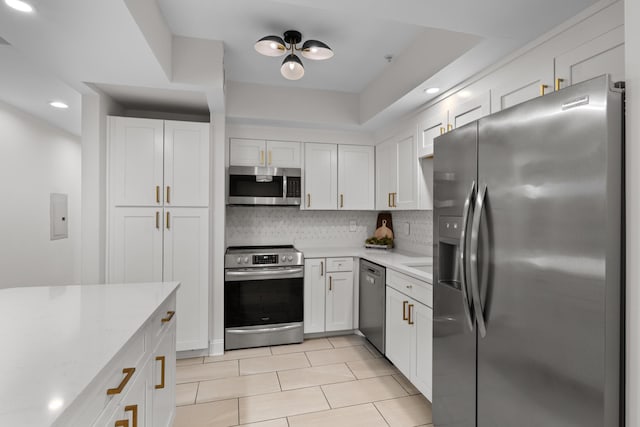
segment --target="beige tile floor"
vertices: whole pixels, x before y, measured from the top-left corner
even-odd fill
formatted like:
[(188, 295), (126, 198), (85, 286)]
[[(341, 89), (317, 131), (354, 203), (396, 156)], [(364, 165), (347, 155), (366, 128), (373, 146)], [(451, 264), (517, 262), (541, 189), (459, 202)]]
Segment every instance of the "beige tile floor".
[(431, 405), (396, 368), (359, 336), (345, 336), (307, 340), (302, 344), (230, 351), (221, 356), (178, 360), (176, 380), (177, 384), (177, 413), (174, 427), (219, 427), (242, 426), (265, 427), (303, 427), (382, 426), (401, 427), (432, 426)]

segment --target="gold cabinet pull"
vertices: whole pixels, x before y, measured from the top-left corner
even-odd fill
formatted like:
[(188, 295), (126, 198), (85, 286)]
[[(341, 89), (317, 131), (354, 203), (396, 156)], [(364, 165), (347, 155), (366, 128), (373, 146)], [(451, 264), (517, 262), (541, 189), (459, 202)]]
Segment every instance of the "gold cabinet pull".
[(264, 152), (262, 149), (260, 152), (260, 164), (263, 165), (264, 163)]
[(324, 276), (324, 263), (322, 260), (320, 263), (320, 270), (321, 268), (320, 275), (321, 277)]
[(156, 203), (160, 204), (160, 186), (156, 186), (155, 192), (156, 198)]
[(453, 130), (453, 126), (452, 124), (448, 124), (447, 126), (447, 130), (448, 132)]
[(344, 196), (342, 193), (340, 196), (340, 207), (343, 208), (344, 206)]
[(388, 193), (388, 207), (392, 207), (391, 201), (391, 197), (392, 193)]
[(165, 387), (165, 375), (166, 361), (166, 357), (164, 356), (158, 356), (154, 359), (162, 364), (161, 365), (161, 375), (160, 384), (155, 384), (155, 389), (164, 389)]
[(271, 165), (272, 163), (272, 152), (273, 151), (269, 150), (268, 155), (268, 164)]
[(309, 192), (307, 195), (307, 208), (310, 208), (311, 206), (311, 195)]
[[(137, 427), (138, 423), (137, 422), (138, 409), (138, 405), (127, 405), (129, 406), (125, 406), (124, 411), (127, 412), (131, 412), (132, 414), (132, 427)], [(129, 427), (129, 423), (128, 419), (124, 420), (119, 420), (115, 422), (115, 427)]]
[(332, 291), (332, 276), (329, 276), (329, 291)]
[(407, 313), (406, 308), (407, 310), (407, 307), (408, 301), (403, 301), (403, 320), (408, 320)]
[(440, 127), (440, 135), (442, 135), (446, 133), (446, 128), (444, 127)]
[(555, 91), (559, 91), (561, 88), (561, 82), (562, 84), (565, 80), (562, 78), (556, 78), (555, 83)]
[(414, 304), (409, 304), (408, 307), (408, 323), (409, 325), (413, 325), (414, 323), (412, 316), (412, 310), (414, 306)]
[(125, 368), (121, 371), (125, 376), (119, 385), (115, 388), (107, 389), (107, 395), (116, 395), (121, 393), (128, 382), (129, 382), (135, 371), (135, 368)]
[(541, 84), (540, 87), (540, 96), (544, 96), (545, 94), (546, 88), (547, 90), (549, 86), (544, 84)]
[(161, 323), (166, 323), (170, 321), (174, 317), (175, 313), (175, 311), (167, 311), (167, 316), (161, 319)]
[(166, 213), (166, 229), (170, 229), (170, 213), (168, 210)]
[(170, 186), (167, 185), (166, 190), (166, 203), (170, 203)]
[(160, 227), (159, 221), (160, 213), (157, 211), (156, 210), (155, 217), (155, 223), (156, 229), (159, 229)]

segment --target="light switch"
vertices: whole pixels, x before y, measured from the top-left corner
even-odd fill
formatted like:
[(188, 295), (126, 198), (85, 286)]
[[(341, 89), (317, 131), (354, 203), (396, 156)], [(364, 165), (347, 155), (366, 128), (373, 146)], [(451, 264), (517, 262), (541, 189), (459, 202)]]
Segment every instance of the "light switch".
[(403, 222), (402, 225), (402, 234), (405, 236), (409, 236), (410, 232), (410, 223), (408, 222)]
[(68, 238), (68, 198), (67, 194), (51, 193), (50, 196), (50, 214), (51, 218), (50, 231), (50, 239), (53, 240)]

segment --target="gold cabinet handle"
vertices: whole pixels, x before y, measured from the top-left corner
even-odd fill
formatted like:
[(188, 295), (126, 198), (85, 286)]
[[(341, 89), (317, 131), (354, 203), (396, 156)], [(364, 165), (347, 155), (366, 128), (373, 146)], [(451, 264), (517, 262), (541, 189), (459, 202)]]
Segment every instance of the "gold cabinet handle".
[(565, 80), (562, 78), (556, 78), (555, 83), (555, 91), (559, 91), (561, 88), (561, 82), (562, 84)]
[(160, 215), (159, 211), (156, 211), (155, 216), (155, 223), (156, 229), (160, 229), (159, 219)]
[(321, 277), (324, 276), (324, 263), (322, 260), (320, 263), (320, 270), (321, 268), (320, 275)]
[(332, 276), (329, 276), (329, 291), (332, 291)]
[(166, 213), (166, 229), (170, 229), (170, 213), (168, 210)]
[(309, 192), (307, 195), (307, 208), (310, 208), (311, 206), (311, 195)]
[(403, 301), (403, 320), (408, 320), (407, 313), (406, 308), (407, 310), (407, 307), (408, 301)]
[(164, 356), (158, 356), (154, 359), (162, 364), (161, 365), (161, 375), (160, 384), (155, 384), (155, 389), (164, 389), (165, 387), (165, 375), (166, 361), (166, 357)]
[(262, 149), (260, 152), (260, 164), (263, 165), (264, 163), (264, 152)]
[(412, 309), (414, 306), (413, 304), (409, 304), (408, 307), (408, 324), (413, 326), (414, 322), (412, 318)]
[(167, 186), (166, 189), (166, 203), (170, 203), (170, 186)]
[(161, 323), (165, 323), (170, 322), (173, 317), (174, 317), (175, 313), (175, 311), (167, 311), (167, 316), (161, 319)]
[(112, 388), (107, 390), (107, 395), (116, 395), (121, 393), (126, 386), (127, 384), (130, 380), (135, 372), (135, 368), (125, 368), (121, 371), (125, 376), (121, 382), (116, 388)]
[(156, 186), (155, 192), (156, 194), (156, 203), (160, 204), (160, 186)]
[(540, 87), (540, 96), (544, 96), (545, 94), (546, 88), (547, 90), (549, 86), (544, 84), (541, 84)]
[[(127, 412), (132, 412), (132, 427), (137, 427), (138, 422), (137, 424), (138, 405), (127, 405), (129, 406), (125, 406), (124, 411)], [(129, 427), (129, 423), (128, 419), (124, 419), (126, 420), (119, 420), (115, 422), (115, 427)]]
[(391, 197), (392, 193), (388, 193), (388, 207), (392, 207), (391, 201)]
[(452, 124), (448, 124), (447, 127), (447, 131), (451, 131), (453, 130), (453, 126)]
[(446, 133), (446, 128), (444, 127), (440, 127), (440, 135), (442, 135)]
[(344, 196), (342, 193), (340, 196), (340, 207), (343, 208), (344, 206)]
[(269, 150), (268, 155), (268, 164), (271, 165), (272, 163), (272, 152), (273, 151)]

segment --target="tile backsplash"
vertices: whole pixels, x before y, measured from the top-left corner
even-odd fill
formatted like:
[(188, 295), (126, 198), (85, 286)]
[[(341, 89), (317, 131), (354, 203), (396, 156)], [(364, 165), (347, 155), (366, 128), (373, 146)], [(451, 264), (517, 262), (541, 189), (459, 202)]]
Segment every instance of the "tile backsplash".
[[(226, 213), (226, 246), (253, 245), (292, 244), (302, 247), (362, 246), (367, 238), (374, 234), (377, 216), (377, 212), (365, 211), (302, 211), (294, 207), (261, 207), (228, 206)], [(391, 213), (394, 226), (395, 244), (398, 249), (431, 255), (432, 249), (431, 211), (400, 211)], [(409, 235), (405, 234), (408, 227)]]

